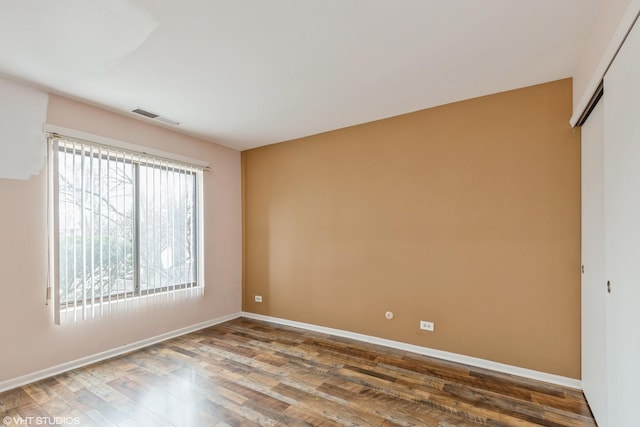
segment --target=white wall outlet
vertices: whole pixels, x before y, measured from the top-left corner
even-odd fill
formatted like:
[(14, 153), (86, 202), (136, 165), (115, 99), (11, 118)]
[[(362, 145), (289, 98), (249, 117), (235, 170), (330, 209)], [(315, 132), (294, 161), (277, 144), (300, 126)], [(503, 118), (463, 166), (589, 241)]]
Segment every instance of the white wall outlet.
[(434, 332), (435, 327), (433, 322), (426, 321), (422, 321), (422, 319), (419, 324), (420, 329), (432, 332)]
[(260, 303), (262, 303), (262, 296), (258, 295), (255, 295), (254, 300), (255, 298), (255, 302)]

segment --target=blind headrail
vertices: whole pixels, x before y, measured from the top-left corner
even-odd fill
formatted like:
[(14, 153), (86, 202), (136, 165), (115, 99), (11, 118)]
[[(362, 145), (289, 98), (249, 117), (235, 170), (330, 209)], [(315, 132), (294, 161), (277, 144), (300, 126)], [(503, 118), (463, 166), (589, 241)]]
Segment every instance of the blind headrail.
[(128, 152), (135, 155), (142, 155), (160, 160), (170, 161), (176, 163), (180, 163), (190, 167), (208, 171), (212, 170), (208, 162), (144, 146), (130, 143), (106, 137), (46, 123), (43, 130), (51, 137), (70, 140), (75, 140), (82, 143), (102, 146)]

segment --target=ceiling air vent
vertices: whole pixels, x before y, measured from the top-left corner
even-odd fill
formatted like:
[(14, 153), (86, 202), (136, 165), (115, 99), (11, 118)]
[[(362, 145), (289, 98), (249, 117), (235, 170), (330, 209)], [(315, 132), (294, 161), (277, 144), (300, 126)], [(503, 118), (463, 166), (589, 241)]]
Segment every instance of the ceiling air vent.
[(162, 117), (157, 114), (138, 108), (135, 109), (131, 111), (134, 113), (155, 120), (168, 124), (176, 126), (180, 124), (179, 122), (163, 117)]
[(139, 108), (135, 108), (137, 109), (132, 110), (132, 112), (152, 119), (159, 117), (159, 115), (143, 110)]

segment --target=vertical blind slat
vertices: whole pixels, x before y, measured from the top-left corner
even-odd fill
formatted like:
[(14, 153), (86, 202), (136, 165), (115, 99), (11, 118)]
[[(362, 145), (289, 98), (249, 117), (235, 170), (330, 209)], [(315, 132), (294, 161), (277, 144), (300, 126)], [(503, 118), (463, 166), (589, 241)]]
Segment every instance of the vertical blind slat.
[(95, 199), (94, 195), (95, 191), (94, 166), (94, 147), (90, 147), (89, 168), (89, 182), (90, 180), (89, 188), (91, 192), (89, 194), (90, 200), (89, 211), (89, 223), (90, 227), (89, 236), (90, 264), (91, 262), (90, 271), (90, 283), (91, 287), (90, 291), (91, 299), (91, 319), (95, 316), (94, 304), (93, 303), (95, 296), (95, 227)]
[[(114, 281), (116, 295), (121, 292), (120, 285), (120, 277), (121, 255), (120, 245), (121, 239), (121, 227), (114, 223), (115, 230), (114, 234), (115, 240), (115, 252), (116, 260)], [(114, 179), (116, 183), (114, 186), (115, 209), (117, 215), (121, 211), (120, 188), (118, 183), (120, 171), (119, 153), (115, 153), (116, 157)], [(119, 310), (120, 300), (116, 299), (114, 307)]]
[[(161, 285), (163, 289), (168, 289), (168, 276), (166, 273), (166, 254), (166, 248), (165, 246), (168, 242), (168, 219), (162, 215), (160, 216), (161, 222), (161, 228), (163, 231), (163, 235), (161, 238), (164, 244), (162, 249), (161, 256), (161, 262), (164, 270), (162, 276), (163, 280)], [(167, 166), (165, 162), (163, 162), (161, 171), (164, 172), (160, 176), (161, 183), (164, 179), (164, 185), (161, 184), (161, 201), (164, 200), (164, 204), (168, 206), (168, 201), (166, 192), (168, 188), (168, 181)], [(164, 300), (168, 300), (168, 296), (166, 293), (162, 293)], [(164, 225), (162, 222), (164, 218)], [(161, 210), (163, 205), (161, 204)]]
[[(107, 169), (106, 188), (105, 192), (106, 194), (107, 216), (107, 235), (110, 237), (111, 235), (111, 218), (112, 214), (111, 209), (112, 204), (111, 195), (111, 166), (108, 162), (106, 168)], [(109, 237), (107, 245), (108, 257), (107, 263), (108, 265), (107, 273), (110, 278), (112, 268), (111, 262), (112, 256), (112, 239)], [(109, 278), (107, 281), (108, 303), (109, 301), (108, 310), (110, 314), (112, 307), (111, 302), (111, 293), (112, 289), (111, 286), (112, 282)], [(111, 151), (107, 149), (107, 154), (110, 158), (111, 154)]]
[[(185, 244), (187, 240), (186, 224), (187, 222), (186, 208), (186, 204), (183, 203), (183, 199), (185, 195), (184, 188), (184, 183), (186, 180), (186, 171), (183, 171), (184, 173), (179, 174), (178, 178), (179, 180), (179, 193), (178, 198), (179, 202), (185, 213), (185, 217), (182, 223), (184, 240), (180, 246), (181, 250), (181, 258), (187, 260), (187, 252), (185, 248)], [(181, 282), (186, 285), (188, 284), (186, 273), (187, 272), (186, 263), (181, 272)]]
[[(66, 216), (62, 220), (60, 217), (60, 211), (55, 209), (51, 211), (52, 208), (60, 203), (59, 192), (60, 182), (52, 179), (58, 174), (60, 166), (60, 156), (57, 141), (52, 141), (49, 145), (49, 153), (50, 157), (48, 165), (49, 180), (48, 184), (49, 190), (54, 192), (49, 195), (49, 215), (51, 220), (51, 213), (53, 213), (53, 222), (50, 226), (50, 233), (54, 233), (48, 237), (53, 239), (56, 234), (55, 230), (59, 230), (60, 223), (66, 220)], [(54, 273), (53, 278), (53, 288), (56, 295), (60, 293), (60, 282), (66, 279), (66, 265), (62, 266), (58, 264), (57, 268), (53, 269)], [(49, 254), (49, 261), (59, 258), (61, 251), (63, 254), (62, 244), (56, 248), (52, 246), (55, 240), (49, 240), (49, 250), (54, 252)], [(61, 323), (60, 314), (60, 298), (54, 298), (54, 323), (59, 325)], [(66, 250), (66, 239), (62, 241)], [(52, 267), (50, 264), (49, 269), (51, 275)], [(58, 238), (60, 238), (59, 232), (57, 232)], [(51, 286), (51, 280), (48, 285)]]
[[(153, 233), (153, 242), (156, 243), (157, 241), (157, 233), (160, 228), (161, 224), (158, 224), (158, 217), (157, 213), (158, 211), (157, 207), (160, 202), (160, 196), (156, 182), (156, 168), (152, 168), (153, 178)], [(153, 292), (155, 296), (157, 288), (159, 278), (157, 273), (154, 268)], [(158, 245), (155, 243), (153, 251), (153, 265), (155, 266), (157, 264), (158, 256)], [(156, 196), (158, 196), (158, 200), (156, 200)]]
[[(103, 235), (104, 231), (102, 225), (102, 212), (103, 214), (102, 205), (103, 205), (102, 200), (98, 199), (98, 227), (99, 239), (98, 243), (99, 247), (99, 265), (98, 269), (99, 273), (98, 280), (99, 297), (100, 303), (99, 305), (101, 317), (104, 313), (103, 286), (103, 275), (104, 267), (103, 262), (104, 258), (103, 249)], [(103, 180), (102, 171), (102, 148), (98, 147), (98, 173), (97, 184), (100, 194), (102, 194), (102, 184)]]
[(76, 196), (77, 192), (76, 185), (77, 180), (76, 171), (75, 142), (72, 148), (72, 165), (73, 169), (71, 173), (73, 206), (72, 207), (72, 233), (73, 255), (73, 277), (70, 283), (73, 284), (73, 314), (74, 322), (77, 321), (77, 279), (78, 275), (77, 264), (77, 238), (76, 234), (77, 228), (76, 201)]
[(82, 320), (86, 320), (86, 297), (87, 285), (86, 281), (87, 277), (86, 234), (87, 236), (85, 211), (86, 203), (86, 170), (85, 166), (86, 152), (86, 147), (82, 145), (81, 168), (81, 177), (82, 201), (80, 214), (82, 226), (81, 228), (82, 246), (82, 297), (81, 301), (82, 309)]
[[(176, 275), (172, 273), (174, 273), (173, 266), (175, 266), (175, 253), (176, 249), (175, 242), (175, 216), (176, 214), (173, 197), (168, 206), (168, 216), (170, 224), (171, 252), (170, 250), (167, 256), (171, 258), (170, 263), (172, 268), (170, 269), (171, 273), (170, 281), (172, 290), (175, 290), (176, 286)], [(175, 169), (172, 164), (171, 171), (169, 175), (171, 184), (167, 191), (173, 195), (175, 188)], [(176, 296), (174, 291), (174, 293), (172, 294), (174, 301)]]

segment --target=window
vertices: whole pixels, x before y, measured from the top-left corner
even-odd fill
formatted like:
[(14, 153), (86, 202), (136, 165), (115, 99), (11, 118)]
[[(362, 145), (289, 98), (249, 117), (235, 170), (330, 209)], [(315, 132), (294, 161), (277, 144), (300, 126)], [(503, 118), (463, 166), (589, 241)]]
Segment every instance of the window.
[(185, 296), (202, 295), (204, 286), (198, 254), (201, 250), (200, 194), (202, 168), (103, 145), (93, 144), (69, 138), (50, 137), (53, 172), (54, 227), (56, 319), (59, 324), (61, 316), (74, 321), (99, 316), (117, 309), (132, 307), (158, 298), (168, 301)]

